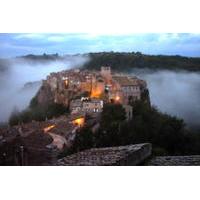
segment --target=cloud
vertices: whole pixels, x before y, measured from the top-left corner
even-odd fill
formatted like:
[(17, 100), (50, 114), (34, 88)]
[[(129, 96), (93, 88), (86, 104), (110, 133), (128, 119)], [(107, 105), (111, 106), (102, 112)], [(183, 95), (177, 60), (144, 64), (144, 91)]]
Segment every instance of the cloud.
[(39, 39), (44, 38), (44, 34), (32, 33), (27, 33), (23, 34), (18, 34), (13, 37), (16, 39)]
[(56, 42), (61, 42), (66, 41), (67, 38), (63, 36), (51, 36), (46, 38), (48, 39), (46, 40)]
[(140, 51), (147, 54), (159, 54), (193, 56), (200, 56), (200, 34), (184, 33), (142, 33), (125, 35), (115, 34), (110, 35), (82, 33), (71, 34), (67, 33), (22, 33), (20, 34), (0, 34), (0, 41), (1, 45), (0, 50), (0, 57), (5, 56), (22, 55), (30, 53), (34, 54), (41, 53), (53, 53), (68, 54), (85, 53), (93, 51), (95, 52), (102, 51)]

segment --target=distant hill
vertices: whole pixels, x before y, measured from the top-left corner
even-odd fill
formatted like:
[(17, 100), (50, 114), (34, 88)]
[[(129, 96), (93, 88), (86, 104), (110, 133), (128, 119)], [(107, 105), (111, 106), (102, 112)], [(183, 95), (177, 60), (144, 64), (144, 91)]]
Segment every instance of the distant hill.
[(200, 58), (178, 56), (152, 55), (146, 55), (139, 52), (134, 53), (134, 52), (130, 53), (108, 52), (103, 52), (99, 53), (91, 53), (87, 54), (89, 55), (91, 59), (84, 65), (84, 68), (93, 69), (98, 69), (103, 65), (108, 65), (112, 67), (112, 69), (119, 71), (128, 71), (134, 68), (141, 68), (158, 69), (179, 70), (196, 71), (200, 71)]
[(18, 58), (22, 58), (32, 60), (54, 60), (62, 58), (56, 53), (57, 54), (47, 54), (43, 53), (45, 54), (39, 55), (29, 54), (24, 56), (16, 57)]
[(18, 63), (18, 64), (22, 63), (23, 64), (25, 62), (32, 65), (37, 64), (44, 64), (49, 63), (55, 61), (64, 61), (64, 62), (68, 59), (70, 59), (70, 56), (60, 56), (57, 54), (46, 54), (38, 55), (28, 54), (30, 55), (21, 56), (13, 58), (4, 59), (0, 59), (0, 73), (6, 71), (12, 65)]
[(6, 68), (10, 65), (11, 61), (14, 62), (22, 60), (26, 60), (28, 62), (32, 64), (43, 63), (54, 61), (63, 61), (73, 59), (78, 56), (83, 57), (89, 57), (90, 59), (83, 66), (83, 68), (88, 69), (94, 69), (99, 70), (101, 66), (106, 65), (111, 66), (113, 70), (120, 71), (129, 71), (135, 68), (146, 68), (156, 70), (164, 69), (173, 70), (200, 71), (200, 57), (196, 58), (192, 57), (186, 57), (175, 55), (177, 56), (155, 55), (146, 55), (139, 52), (133, 52), (129, 53), (121, 52), (101, 52), (97, 53), (79, 54), (73, 55), (69, 55), (61, 56), (57, 54), (53, 54), (33, 55), (32, 54), (11, 59), (0, 59), (0, 71), (6, 70)]
[(63, 59), (64, 58), (62, 58), (56, 54), (50, 55), (42, 54), (44, 55), (30, 55), (22, 56), (14, 58), (4, 59), (0, 59), (0, 72), (4, 72), (5, 71), (13, 64), (17, 62), (19, 63), (22, 62), (27, 61), (25, 62), (33, 64), (42, 63), (46, 63), (52, 61)]
[(23, 56), (18, 57), (15, 59), (19, 60), (23, 59), (30, 62), (44, 62), (59, 61), (65, 61), (76, 58), (76, 57), (80, 56), (84, 56), (85, 55), (78, 54), (72, 55), (68, 55), (60, 56), (60, 55), (56, 53), (57, 54), (45, 54), (45, 53), (41, 55), (35, 55), (31, 54)]

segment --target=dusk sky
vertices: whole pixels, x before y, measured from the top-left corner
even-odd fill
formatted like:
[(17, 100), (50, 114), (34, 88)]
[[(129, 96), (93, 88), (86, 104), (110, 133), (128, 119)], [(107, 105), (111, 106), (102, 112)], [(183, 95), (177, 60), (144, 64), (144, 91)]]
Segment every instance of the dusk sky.
[(18, 34), (10, 33), (0, 33), (0, 57), (12, 57), (29, 54), (41, 54), (46, 53), (50, 54), (54, 53), (65, 54), (71, 54), (106, 51), (133, 52), (139, 51), (146, 54), (154, 54), (175, 55), (179, 55), (196, 57), (200, 57), (200, 34), (182, 33), (149, 33), (118, 35), (117, 34), (113, 35), (87, 34), (83, 33), (78, 34), (60, 33), (62, 34), (54, 33), (16, 33)]

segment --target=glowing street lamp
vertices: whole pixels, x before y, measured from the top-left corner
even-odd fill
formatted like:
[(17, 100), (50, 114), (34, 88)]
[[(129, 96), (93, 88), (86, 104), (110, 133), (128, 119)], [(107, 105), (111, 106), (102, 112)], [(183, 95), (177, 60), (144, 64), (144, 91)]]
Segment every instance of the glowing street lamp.
[(118, 96), (116, 96), (115, 100), (118, 102), (120, 99), (120, 97)]
[(84, 117), (79, 117), (81, 118), (78, 118), (74, 120), (73, 119), (73, 124), (76, 126), (82, 127), (83, 126), (85, 121)]

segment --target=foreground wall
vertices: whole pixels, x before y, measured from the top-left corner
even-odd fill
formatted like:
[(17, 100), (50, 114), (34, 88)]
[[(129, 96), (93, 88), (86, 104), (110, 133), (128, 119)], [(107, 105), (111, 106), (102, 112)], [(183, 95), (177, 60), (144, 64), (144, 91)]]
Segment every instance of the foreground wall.
[(90, 149), (80, 152), (71, 155), (58, 160), (58, 161), (56, 165), (67, 166), (106, 166), (119, 165), (123, 166), (128, 165), (138, 165), (145, 161), (146, 159), (147, 158), (151, 155), (152, 147), (150, 143), (143, 143), (145, 144), (141, 144), (122, 146), (115, 147), (99, 148), (94, 148)]

